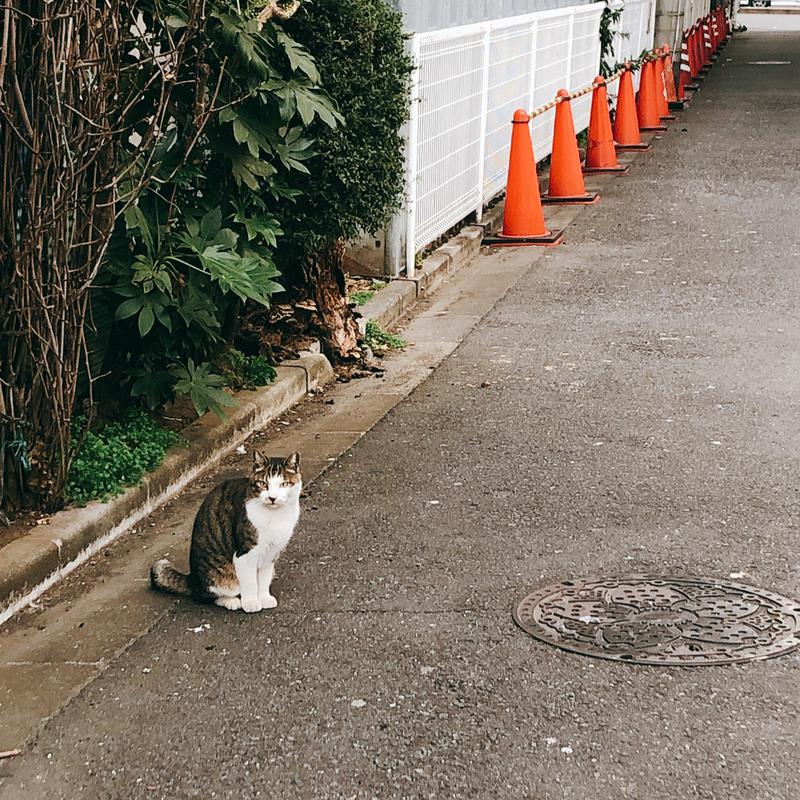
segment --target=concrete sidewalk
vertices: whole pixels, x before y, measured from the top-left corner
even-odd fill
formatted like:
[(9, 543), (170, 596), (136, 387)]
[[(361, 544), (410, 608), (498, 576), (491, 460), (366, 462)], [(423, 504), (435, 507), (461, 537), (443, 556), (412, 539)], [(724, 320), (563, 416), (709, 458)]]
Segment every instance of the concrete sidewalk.
[[(800, 313), (800, 192), (800, 35), (747, 34), (730, 44), (694, 102), (651, 153), (642, 155), (597, 206), (584, 210), (568, 230), (568, 244), (545, 254), (418, 391), (388, 415), (312, 487), (300, 531), (276, 578), (277, 611), (253, 616), (179, 603), (46, 726), (30, 752), (0, 764), (1, 798), (450, 798), (794, 800), (800, 796), (800, 657), (704, 669), (635, 667), (568, 654), (531, 640), (512, 623), (511, 608), (533, 588), (574, 576), (656, 573), (720, 577), (743, 572), (748, 583), (800, 598)], [(527, 257), (520, 251), (485, 257), (487, 272)], [(115, 608), (95, 636), (113, 635)]]

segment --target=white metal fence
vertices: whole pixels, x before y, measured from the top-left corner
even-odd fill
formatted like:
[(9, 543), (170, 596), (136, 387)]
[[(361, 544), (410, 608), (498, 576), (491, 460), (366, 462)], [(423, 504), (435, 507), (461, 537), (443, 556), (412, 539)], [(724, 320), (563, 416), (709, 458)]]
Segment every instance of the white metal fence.
[[(559, 89), (575, 90), (589, 84), (598, 73), (600, 56), (599, 23), (605, 3), (594, 3), (414, 35), (412, 46), (416, 67), (413, 84), (407, 171), (406, 269), (412, 275), (416, 253), (474, 211), (480, 219), (484, 205), (505, 188), (513, 111), (519, 108), (532, 109), (551, 100)], [(635, 56), (652, 45), (655, 0), (631, 0), (624, 5), (621, 30), (629, 36), (618, 36), (614, 59)], [(532, 137), (537, 161), (551, 154), (554, 110), (533, 120)], [(577, 132), (588, 126), (591, 95), (573, 101), (573, 113)]]

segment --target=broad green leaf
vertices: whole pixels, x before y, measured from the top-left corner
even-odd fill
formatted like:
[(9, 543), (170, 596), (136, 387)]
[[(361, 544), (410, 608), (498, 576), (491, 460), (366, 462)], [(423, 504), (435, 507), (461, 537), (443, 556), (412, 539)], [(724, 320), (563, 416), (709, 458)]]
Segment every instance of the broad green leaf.
[(215, 207), (206, 213), (200, 221), (200, 232), (203, 238), (208, 241), (213, 240), (220, 230), (222, 221), (222, 212), (220, 207)]
[(173, 330), (171, 317), (164, 306), (155, 306), (154, 310), (156, 317), (161, 325), (171, 333)]
[(117, 309), (115, 315), (115, 319), (120, 320), (127, 319), (140, 311), (144, 303), (144, 298), (140, 295), (130, 298), (122, 303)]
[(292, 69), (302, 71), (313, 83), (319, 83), (320, 79), (319, 73), (313, 59), (305, 49), (300, 44), (290, 37), (282, 30), (278, 29), (276, 33), (278, 42), (282, 45), (289, 60)]
[(169, 371), (177, 380), (174, 387), (176, 393), (189, 395), (199, 416), (210, 410), (214, 411), (218, 416), (223, 417), (223, 408), (237, 406), (236, 401), (220, 388), (225, 385), (224, 377), (211, 372), (211, 366), (208, 362), (195, 367), (194, 362), (190, 359), (185, 367), (178, 365)]
[(230, 154), (232, 174), (237, 185), (245, 184), (250, 189), (254, 191), (258, 191), (260, 185), (258, 179), (271, 176), (277, 171), (270, 163), (264, 160), (255, 158), (249, 155), (241, 153)]
[(125, 224), (128, 230), (138, 230), (149, 252), (151, 252), (154, 248), (152, 231), (145, 215), (141, 208), (136, 204), (132, 204), (127, 207), (124, 213)]
[(138, 327), (140, 335), (143, 339), (152, 328), (155, 320), (155, 316), (152, 308), (149, 304), (143, 307), (138, 319)]

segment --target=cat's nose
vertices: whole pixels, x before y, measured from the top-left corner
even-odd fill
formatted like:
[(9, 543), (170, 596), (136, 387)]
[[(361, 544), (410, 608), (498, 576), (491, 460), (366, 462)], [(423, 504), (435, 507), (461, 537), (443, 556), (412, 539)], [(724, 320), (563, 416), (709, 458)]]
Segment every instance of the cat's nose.
[(276, 497), (268, 497), (269, 501), (274, 505), (277, 499)]

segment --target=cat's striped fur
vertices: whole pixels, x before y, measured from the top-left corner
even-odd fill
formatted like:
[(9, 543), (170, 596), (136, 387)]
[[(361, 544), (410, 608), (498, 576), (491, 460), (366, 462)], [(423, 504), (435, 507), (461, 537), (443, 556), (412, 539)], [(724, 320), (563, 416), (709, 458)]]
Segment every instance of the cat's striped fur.
[(249, 612), (276, 607), (277, 601), (269, 590), (274, 574), (274, 563), (291, 538), (299, 517), (299, 500), (302, 489), (299, 454), (295, 453), (287, 458), (269, 458), (255, 451), (251, 473), (248, 477), (236, 478), (217, 485), (205, 498), (195, 518), (190, 549), (190, 570), (188, 575), (180, 572), (165, 558), (153, 564), (150, 577), (153, 588), (174, 594), (190, 596), (200, 602), (215, 603), (231, 610), (242, 609)]

